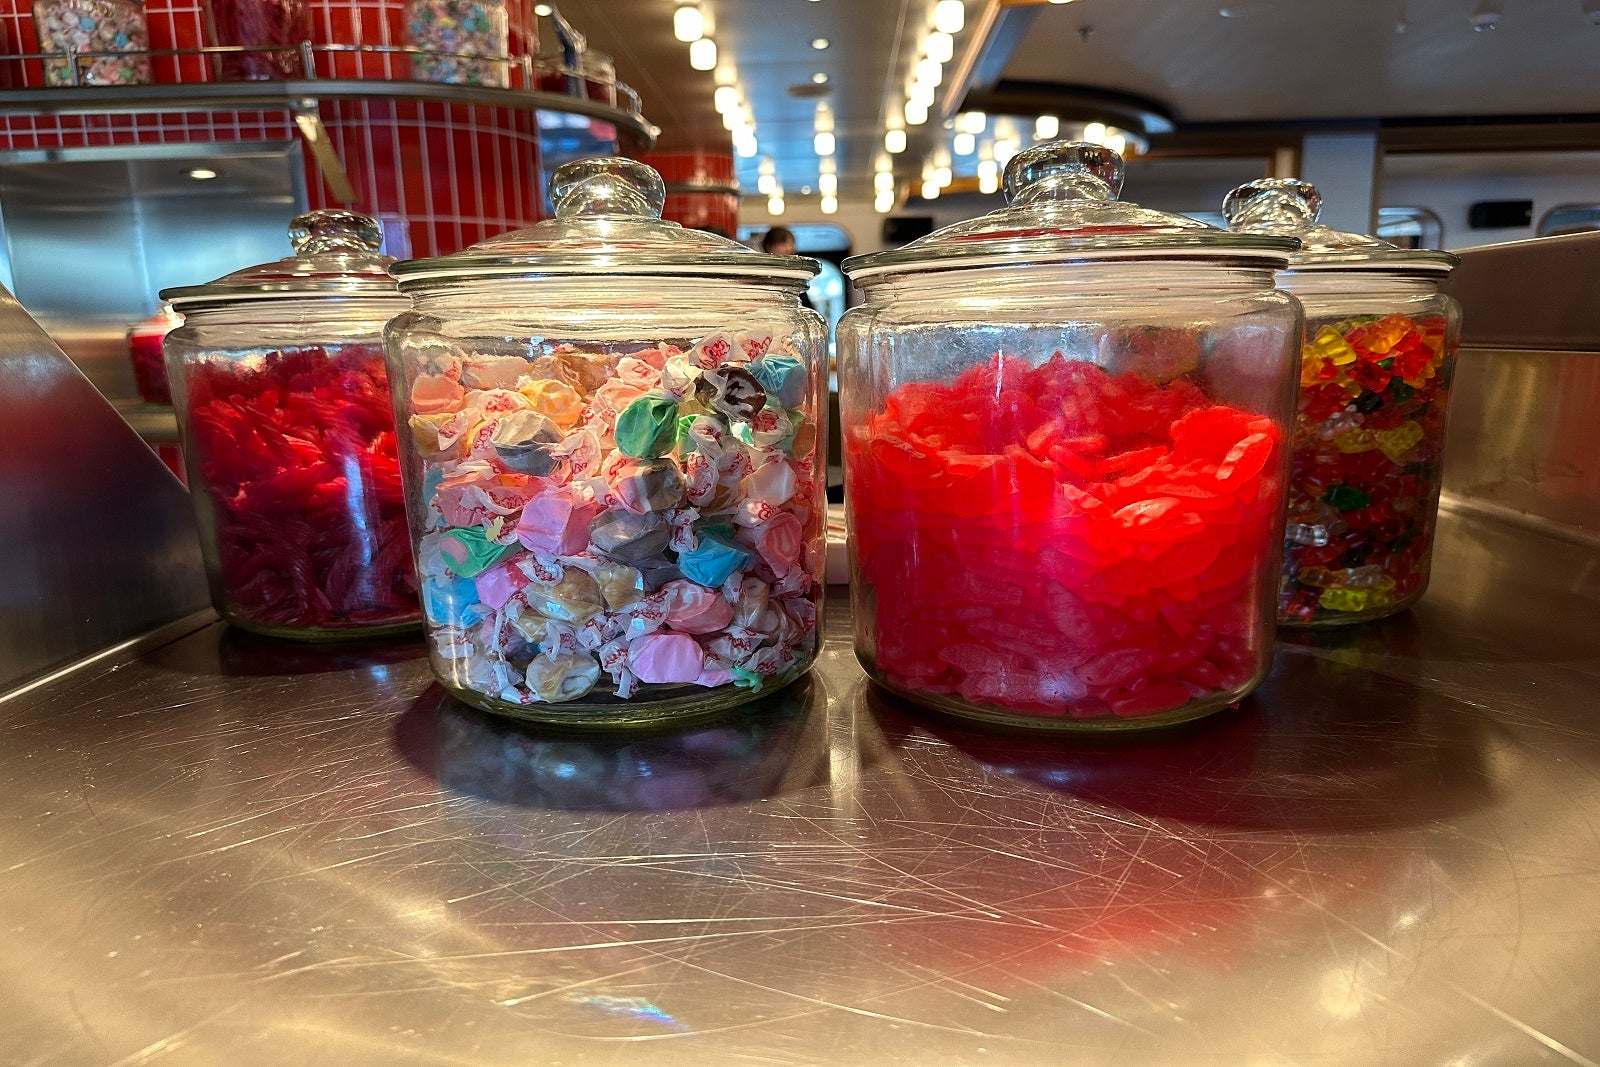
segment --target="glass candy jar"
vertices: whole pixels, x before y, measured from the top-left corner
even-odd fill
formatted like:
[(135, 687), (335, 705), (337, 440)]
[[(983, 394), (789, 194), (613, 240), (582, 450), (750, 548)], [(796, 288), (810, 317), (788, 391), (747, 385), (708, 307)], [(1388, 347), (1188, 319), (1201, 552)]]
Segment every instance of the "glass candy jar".
[(505, 0), (408, 0), (405, 6), (406, 38), (415, 53), (412, 57), (413, 77), (420, 81), (505, 87), (509, 86), (509, 23)]
[(216, 58), (220, 80), (275, 80), (306, 76), (299, 45), (312, 39), (312, 12), (307, 0), (206, 0), (208, 44), (249, 48), (254, 47), (262, 50), (223, 53)]
[(164, 365), (164, 341), (166, 334), (180, 326), (183, 320), (164, 302), (161, 309), (153, 315), (130, 326), (125, 334), (133, 370), (136, 389), (141, 399), (147, 403), (170, 406), (172, 400)]
[(1123, 170), (1117, 154), (1090, 143), (1052, 142), (1017, 154), (1004, 171), (1008, 207), (891, 250), (848, 260), (844, 266), (867, 300), (842, 318), (838, 332), (856, 653), (873, 679), (893, 691), (955, 715), (1012, 725), (1073, 729), (1125, 728), (1192, 719), (1235, 703), (1259, 682), (1269, 665), (1300, 316), (1298, 304), (1272, 287), (1293, 240), (1228, 232), (1117, 201)]
[(1401, 248), (1368, 236), (1339, 232), (1317, 222), (1321, 199), (1313, 185), (1293, 179), (1263, 179), (1232, 190), (1223, 208), (1235, 232), (1283, 234), (1303, 242), (1278, 284), (1301, 300), (1306, 312), (1278, 621), (1291, 625), (1327, 626), (1360, 622), (1393, 614), (1415, 602), (1427, 587), (1441, 485), (1446, 413), (1459, 335), (1459, 310), (1438, 285), (1458, 260), (1447, 252)]
[(320, 211), (297, 217), (289, 227), (294, 256), (233, 273), (209, 284), (164, 290), (161, 294), (186, 320), (165, 339), (165, 355), (214, 604), (227, 622), (258, 633), (308, 640), (377, 636), (416, 628), (420, 615), (399, 474), (393, 412), (382, 342), (383, 323), (408, 306), (386, 271), (392, 260), (378, 254), (382, 231), (374, 218), (342, 211)]
[(825, 552), (822, 463), (825, 327), (797, 298), (818, 268), (811, 260), (759, 254), (730, 241), (659, 220), (666, 193), (658, 173), (629, 159), (597, 159), (565, 164), (550, 182), (555, 218), (442, 258), (399, 263), (393, 271), (416, 308), (392, 322), (387, 333), (411, 520), (434, 670), (446, 689), (479, 708), (534, 720), (585, 726), (645, 725), (730, 708), (806, 672), (815, 654)]
[(146, 84), (152, 80), (149, 62), (150, 39), (143, 0), (34, 0), (34, 15), (40, 53), (51, 55), (106, 53), (92, 58), (48, 60), (44, 65), (47, 86)]

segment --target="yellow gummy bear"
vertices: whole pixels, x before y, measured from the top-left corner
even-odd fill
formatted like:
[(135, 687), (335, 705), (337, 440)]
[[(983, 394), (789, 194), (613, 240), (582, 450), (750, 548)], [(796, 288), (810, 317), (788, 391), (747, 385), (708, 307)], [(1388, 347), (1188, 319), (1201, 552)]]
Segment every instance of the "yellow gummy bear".
[(532, 402), (536, 410), (563, 428), (569, 428), (577, 423), (583, 412), (583, 399), (570, 385), (554, 379), (540, 379), (529, 383), (521, 388), (520, 392)]
[(1319, 604), (1325, 609), (1338, 611), (1357, 612), (1367, 609), (1370, 596), (1365, 590), (1330, 588), (1323, 590), (1319, 598)]
[(1425, 433), (1416, 421), (1408, 421), (1395, 428), (1376, 433), (1377, 445), (1392, 462), (1399, 464), (1405, 454), (1409, 452), (1422, 440)]
[(1354, 453), (1367, 451), (1380, 447), (1379, 436), (1376, 432), (1365, 428), (1356, 428), (1338, 435), (1332, 439), (1332, 443), (1343, 453)]
[(1319, 357), (1329, 359), (1337, 366), (1348, 365), (1357, 359), (1356, 352), (1333, 327), (1325, 325), (1319, 329), (1307, 348), (1316, 352)]

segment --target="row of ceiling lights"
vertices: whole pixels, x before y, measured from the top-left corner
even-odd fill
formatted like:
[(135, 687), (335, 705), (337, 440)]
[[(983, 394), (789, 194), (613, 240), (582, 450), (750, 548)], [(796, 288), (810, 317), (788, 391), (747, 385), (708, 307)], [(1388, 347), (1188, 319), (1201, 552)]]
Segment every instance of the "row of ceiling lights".
[[(948, 144), (937, 149), (924, 161), (920, 192), (923, 199), (934, 199), (953, 182), (958, 169), (968, 171), (961, 159), (974, 156), (978, 191), (987, 195), (999, 190), (1002, 168), (1024, 147), (1028, 118), (992, 117), (980, 112), (963, 112), (948, 125), (953, 132)], [(1121, 154), (1144, 151), (1147, 146), (1142, 138), (1099, 122), (1072, 125), (1065, 132), (1076, 139), (1104, 145)], [(1032, 121), (1032, 143), (1053, 140), (1063, 134), (1063, 125), (1056, 115), (1043, 115)]]

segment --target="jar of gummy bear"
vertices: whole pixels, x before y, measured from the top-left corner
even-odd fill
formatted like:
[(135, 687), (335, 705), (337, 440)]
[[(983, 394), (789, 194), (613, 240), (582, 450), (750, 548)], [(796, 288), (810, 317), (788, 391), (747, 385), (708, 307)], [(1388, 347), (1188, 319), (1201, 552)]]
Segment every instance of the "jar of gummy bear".
[(1301, 309), (1272, 285), (1294, 240), (1229, 232), (1118, 201), (1124, 168), (1116, 153), (1091, 143), (1051, 142), (1019, 153), (1005, 167), (1007, 207), (891, 250), (845, 261), (867, 302), (845, 314), (837, 330), (856, 651), (871, 678), (892, 691), (955, 715), (1022, 727), (1097, 730), (1168, 724), (1231, 706), (1260, 682), (1271, 652)]
[(605, 727), (644, 726), (718, 712), (783, 685), (808, 670), (816, 652), (824, 560), (825, 326), (798, 298), (819, 267), (809, 259), (759, 254), (731, 241), (660, 220), (666, 188), (656, 171), (628, 159), (590, 159), (563, 165), (550, 181), (556, 217), (445, 257), (396, 264), (392, 271), (416, 305), (386, 331), (409, 507), (434, 671), (448, 691), (485, 710), (549, 723)]
[(408, 306), (387, 272), (391, 259), (378, 254), (383, 233), (374, 218), (342, 211), (319, 211), (297, 217), (288, 228), (295, 255), (234, 273), (211, 283), (161, 292), (186, 321), (165, 339), (165, 356), (214, 605), (227, 622), (253, 632), (312, 641), (377, 636), (416, 629), (421, 620), (398, 465), (393, 410), (382, 341), (384, 322)]
[(1307, 313), (1297, 417), (1294, 423), (1288, 517), (1278, 615), (1284, 625), (1326, 626), (1362, 622), (1396, 613), (1419, 599), (1428, 582), (1441, 485), (1446, 413), (1459, 333), (1459, 309), (1438, 287), (1458, 259), (1446, 252), (1400, 248), (1376, 238), (1337, 231), (1317, 222), (1321, 200), (1314, 186), (1298, 180), (1264, 179), (1240, 186), (1228, 195), (1223, 209), (1233, 231), (1295, 236), (1303, 243), (1278, 283), (1302, 301)]

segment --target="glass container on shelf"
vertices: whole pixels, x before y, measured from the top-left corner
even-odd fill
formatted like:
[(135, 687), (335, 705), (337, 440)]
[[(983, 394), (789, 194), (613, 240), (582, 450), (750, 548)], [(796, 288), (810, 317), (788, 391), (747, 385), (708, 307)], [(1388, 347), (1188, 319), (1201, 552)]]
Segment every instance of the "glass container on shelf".
[(407, 42), (417, 53), (410, 57), (415, 80), (500, 87), (509, 86), (509, 34), (507, 8), (503, 0), (407, 0), (405, 11)]
[(1263, 678), (1270, 656), (1301, 315), (1297, 301), (1273, 289), (1273, 271), (1286, 263), (1293, 239), (1237, 234), (1115, 200), (1124, 176), (1120, 157), (1101, 146), (1061, 141), (1030, 148), (1009, 161), (1004, 178), (1008, 207), (891, 250), (845, 261), (866, 302), (842, 316), (837, 336), (857, 655), (875, 681), (914, 700), (960, 716), (1012, 725), (1089, 730), (1162, 724), (1194, 718), (1235, 703)]
[(591, 158), (561, 166), (550, 183), (557, 217), (442, 258), (399, 263), (393, 272), (416, 305), (387, 329), (406, 486), (434, 670), (446, 689), (479, 708), (524, 718), (585, 726), (637, 726), (696, 716), (742, 703), (806, 672), (816, 652), (825, 550), (820, 446), (825, 409), (824, 326), (797, 298), (817, 268), (810, 260), (759, 254), (733, 242), (659, 220), (666, 193), (658, 173), (632, 160)]
[(385, 321), (408, 306), (387, 272), (392, 259), (380, 255), (381, 229), (375, 219), (341, 210), (300, 215), (289, 227), (294, 256), (231, 274), (212, 283), (162, 291), (186, 321), (166, 339), (166, 360), (214, 604), (228, 622), (259, 633), (308, 640), (375, 636), (416, 629), (420, 615), (398, 467), (393, 412), (382, 342)]
[(143, 0), (35, 0), (34, 15), (40, 52), (46, 56), (89, 53), (107, 53), (74, 60), (48, 58), (44, 65), (47, 86), (144, 84), (152, 80), (147, 53), (150, 47), (146, 15)]
[(217, 59), (220, 76), (223, 80), (271, 80), (305, 76), (298, 45), (311, 39), (311, 10), (306, 0), (207, 0), (207, 33), (211, 45), (259, 48), (263, 50), (221, 54)]
[(155, 314), (130, 326), (126, 336), (137, 391), (141, 399), (150, 404), (171, 405), (172, 398), (163, 360), (163, 348), (165, 335), (182, 324), (182, 317), (176, 314), (168, 304), (163, 303), (162, 308)]
[(1446, 414), (1459, 333), (1459, 310), (1438, 285), (1458, 260), (1446, 252), (1400, 248), (1375, 238), (1337, 231), (1317, 222), (1321, 200), (1314, 186), (1298, 180), (1266, 179), (1242, 185), (1228, 195), (1223, 210), (1234, 232), (1291, 235), (1302, 242), (1278, 284), (1301, 300), (1307, 315), (1293, 447), (1279, 619), (1284, 624), (1322, 626), (1362, 622), (1401, 611), (1422, 596), (1428, 582), (1440, 490)]

